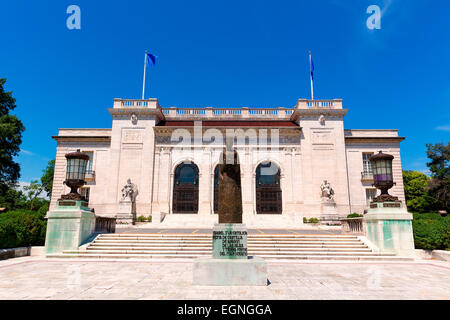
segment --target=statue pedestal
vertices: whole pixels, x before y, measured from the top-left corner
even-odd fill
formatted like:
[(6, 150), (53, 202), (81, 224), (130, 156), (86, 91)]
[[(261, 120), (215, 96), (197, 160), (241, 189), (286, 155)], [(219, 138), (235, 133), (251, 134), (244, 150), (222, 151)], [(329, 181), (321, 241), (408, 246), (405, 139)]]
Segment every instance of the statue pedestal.
[(380, 253), (388, 253), (405, 256), (414, 256), (414, 241), (412, 227), (412, 215), (406, 210), (401, 202), (384, 202), (376, 203), (374, 202), (370, 204), (370, 208), (364, 218), (367, 238), (378, 248)]
[(233, 224), (215, 224), (213, 230), (213, 258), (218, 259), (247, 259), (247, 227), (243, 224)]
[(213, 231), (213, 258), (197, 258), (194, 264), (193, 281), (194, 285), (218, 285), (216, 286), (250, 285), (267, 286), (267, 267), (266, 263), (262, 258), (256, 257), (248, 257), (247, 252), (247, 229), (244, 224), (225, 224), (215, 224)]
[(320, 220), (323, 222), (336, 224), (340, 224), (339, 216), (337, 212), (336, 205), (334, 199), (330, 199), (326, 197), (322, 197), (321, 207), (321, 211)]
[(48, 217), (45, 245), (45, 252), (49, 254), (52, 253), (60, 253), (65, 250), (77, 250), (81, 244), (91, 237), (95, 230), (95, 214), (88, 209), (86, 201), (72, 200), (58, 200), (55, 209), (49, 212), (47, 216)]
[(132, 224), (134, 225), (136, 220), (136, 216), (135, 212), (133, 215), (133, 205), (131, 201), (129, 200), (122, 200), (119, 204), (119, 209), (117, 214), (116, 217), (117, 224)]

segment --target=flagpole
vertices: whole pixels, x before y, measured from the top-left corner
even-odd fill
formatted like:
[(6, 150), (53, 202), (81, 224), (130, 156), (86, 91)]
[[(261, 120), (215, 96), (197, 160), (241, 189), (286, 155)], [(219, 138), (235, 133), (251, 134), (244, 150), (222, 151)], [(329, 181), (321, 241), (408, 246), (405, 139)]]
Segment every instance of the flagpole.
[(145, 50), (144, 63), (144, 68), (143, 83), (142, 96), (142, 100), (144, 100), (145, 94), (145, 88), (146, 72), (147, 56), (147, 50)]
[(311, 100), (314, 100), (313, 89), (313, 79), (312, 72), (311, 67), (312, 69), (311, 51), (309, 51), (309, 55), (310, 67), (310, 73), (311, 89)]

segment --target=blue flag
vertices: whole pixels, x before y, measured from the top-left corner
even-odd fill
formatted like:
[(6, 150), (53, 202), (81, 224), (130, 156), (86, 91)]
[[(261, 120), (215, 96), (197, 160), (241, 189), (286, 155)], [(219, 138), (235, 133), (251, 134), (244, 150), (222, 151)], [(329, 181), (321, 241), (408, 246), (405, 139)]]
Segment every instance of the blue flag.
[(153, 67), (156, 63), (156, 58), (158, 57), (150, 53), (147, 53), (147, 65), (152, 65)]
[(313, 78), (314, 64), (311, 56), (310, 54), (310, 66), (311, 78), (313, 81)]

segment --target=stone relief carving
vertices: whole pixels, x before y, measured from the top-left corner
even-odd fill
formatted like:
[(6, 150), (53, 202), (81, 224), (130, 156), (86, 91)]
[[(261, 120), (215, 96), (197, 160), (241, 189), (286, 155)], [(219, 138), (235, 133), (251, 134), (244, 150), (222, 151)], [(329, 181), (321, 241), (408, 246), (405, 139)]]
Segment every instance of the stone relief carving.
[(131, 121), (133, 125), (136, 125), (138, 121), (138, 118), (136, 114), (134, 112), (131, 116)]
[(325, 199), (333, 200), (334, 198), (334, 191), (331, 186), (329, 182), (326, 180), (324, 180), (320, 188), (321, 188), (321, 194), (322, 198), (327, 198)]
[(325, 125), (325, 117), (322, 113), (319, 118), (319, 122), (321, 125)]
[(138, 195), (138, 189), (136, 185), (137, 184), (132, 183), (130, 178), (129, 180), (128, 178), (127, 183), (122, 189), (122, 200), (127, 200), (128, 197), (132, 203), (135, 203), (137, 195)]

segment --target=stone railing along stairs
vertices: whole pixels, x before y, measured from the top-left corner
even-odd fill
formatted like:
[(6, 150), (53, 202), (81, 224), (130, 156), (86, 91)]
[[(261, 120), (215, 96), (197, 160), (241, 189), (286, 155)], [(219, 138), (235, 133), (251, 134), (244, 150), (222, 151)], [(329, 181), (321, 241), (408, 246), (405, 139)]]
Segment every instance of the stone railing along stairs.
[[(46, 257), (63, 258), (76, 258), (117, 259), (127, 258), (136, 259), (161, 259), (174, 258), (189, 259), (205, 256), (212, 256), (212, 234), (133, 234), (100, 234), (91, 242), (74, 251), (65, 251), (60, 254), (50, 254)], [(409, 258), (392, 255), (380, 254), (374, 251), (357, 236), (349, 235), (330, 235), (314, 234), (310, 235), (290, 234), (284, 235), (248, 234), (248, 254), (268, 259), (349, 260), (412, 260)]]

